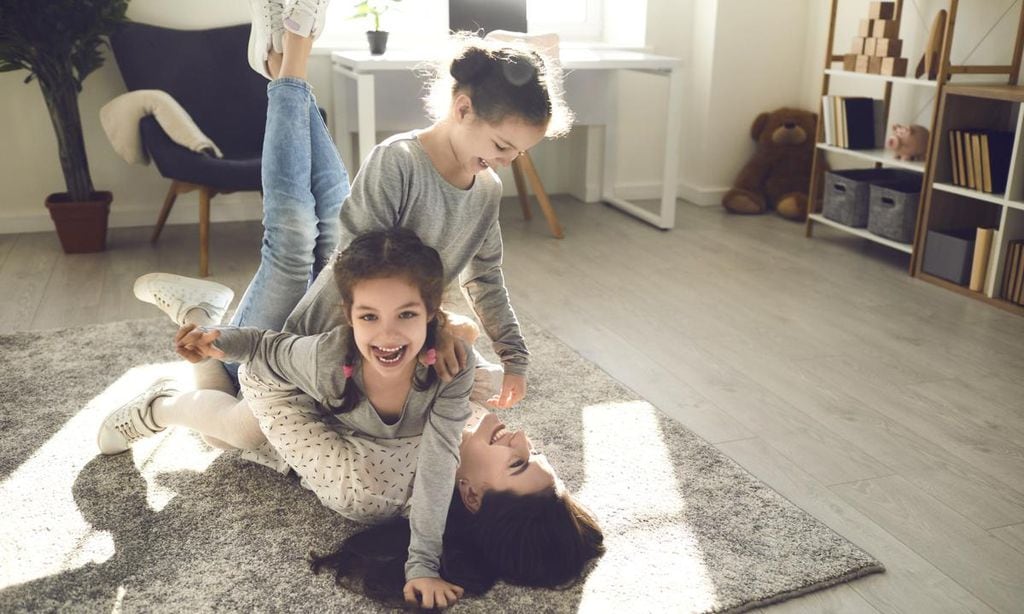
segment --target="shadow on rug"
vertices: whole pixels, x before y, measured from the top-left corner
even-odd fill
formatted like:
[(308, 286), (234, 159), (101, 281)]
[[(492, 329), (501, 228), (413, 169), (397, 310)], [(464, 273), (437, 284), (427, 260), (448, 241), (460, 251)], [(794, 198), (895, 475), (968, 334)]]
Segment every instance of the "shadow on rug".
[[(207, 446), (188, 432), (170, 430), (117, 457), (96, 456), (95, 431), (109, 409), (145, 387), (155, 373), (191, 371), (169, 351), (173, 326), (163, 320), (146, 320), (55, 331), (0, 336), (0, 593), (0, 612), (68, 609), (75, 611), (378, 611), (380, 606), (308, 572), (306, 552), (326, 550), (358, 527), (326, 509), (294, 480)], [(482, 598), (464, 599), (452, 612), (739, 612), (884, 570), (880, 563), (748, 474), (719, 451), (662, 414), (535, 325), (523, 323), (533, 356), (528, 400), (503, 416), (511, 426), (525, 428), (579, 498), (600, 517), (609, 550), (582, 582), (562, 592), (499, 585)]]

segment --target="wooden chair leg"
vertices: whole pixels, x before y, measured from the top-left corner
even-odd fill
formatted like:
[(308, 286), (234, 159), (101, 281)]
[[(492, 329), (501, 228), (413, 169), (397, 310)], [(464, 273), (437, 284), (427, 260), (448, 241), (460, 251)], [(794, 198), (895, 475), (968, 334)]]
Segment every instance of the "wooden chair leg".
[(522, 167), (525, 175), (533, 191), (536, 196), (542, 212), (546, 219), (553, 235), (559, 239), (563, 238), (563, 232), (556, 215), (553, 209), (532, 161), (527, 151), (517, 158), (522, 161)]
[(204, 186), (199, 190), (199, 246), (200, 250), (199, 257), (199, 276), (206, 278), (209, 274), (209, 237), (210, 215), (210, 202), (215, 193), (214, 189)]
[(151, 236), (151, 243), (157, 242), (171, 210), (176, 200), (179, 190), (179, 182), (173, 181), (167, 193), (155, 227)]
[(532, 220), (532, 214), (530, 210), (527, 189), (522, 169), (522, 163), (519, 155), (512, 163), (512, 169), (517, 190), (518, 197), (525, 220)]

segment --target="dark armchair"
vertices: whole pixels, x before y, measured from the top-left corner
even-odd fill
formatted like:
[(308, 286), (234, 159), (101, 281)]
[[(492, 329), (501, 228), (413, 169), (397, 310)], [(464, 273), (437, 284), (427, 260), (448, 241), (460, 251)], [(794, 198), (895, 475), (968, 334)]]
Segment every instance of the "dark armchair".
[(267, 108), (266, 81), (249, 67), (246, 55), (250, 24), (203, 30), (178, 30), (130, 22), (111, 38), (114, 55), (128, 90), (153, 89), (166, 91), (187, 111), (195, 123), (223, 152), (224, 158), (194, 152), (171, 141), (151, 115), (140, 120), (143, 143), (161, 175), (172, 181), (151, 238), (156, 242), (178, 195), (193, 191), (199, 191), (199, 218), (200, 240), (199, 274), (204, 277), (209, 274), (209, 244), (210, 202), (216, 194), (261, 190), (260, 164)]

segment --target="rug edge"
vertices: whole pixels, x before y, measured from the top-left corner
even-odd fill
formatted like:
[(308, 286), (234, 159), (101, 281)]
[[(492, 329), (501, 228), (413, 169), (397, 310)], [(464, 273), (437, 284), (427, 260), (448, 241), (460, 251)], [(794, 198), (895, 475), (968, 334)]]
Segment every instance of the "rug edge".
[(799, 597), (813, 593), (877, 573), (886, 573), (886, 568), (882, 563), (868, 564), (841, 575), (816, 582), (794, 590), (782, 592), (767, 598), (749, 602), (726, 610), (716, 611), (716, 614), (740, 614), (757, 608), (781, 603)]

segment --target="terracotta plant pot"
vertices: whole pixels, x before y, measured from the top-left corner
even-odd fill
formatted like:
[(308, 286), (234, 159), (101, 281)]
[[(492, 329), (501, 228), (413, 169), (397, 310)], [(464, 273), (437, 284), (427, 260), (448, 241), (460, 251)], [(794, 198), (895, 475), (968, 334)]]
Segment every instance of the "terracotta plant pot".
[(110, 191), (97, 191), (92, 193), (89, 201), (80, 202), (72, 201), (67, 193), (55, 193), (48, 196), (45, 203), (54, 222), (63, 250), (67, 253), (87, 253), (103, 251), (105, 248), (110, 204), (113, 197)]
[(371, 55), (381, 55), (385, 53), (389, 33), (386, 31), (367, 31), (366, 34), (370, 49)]

